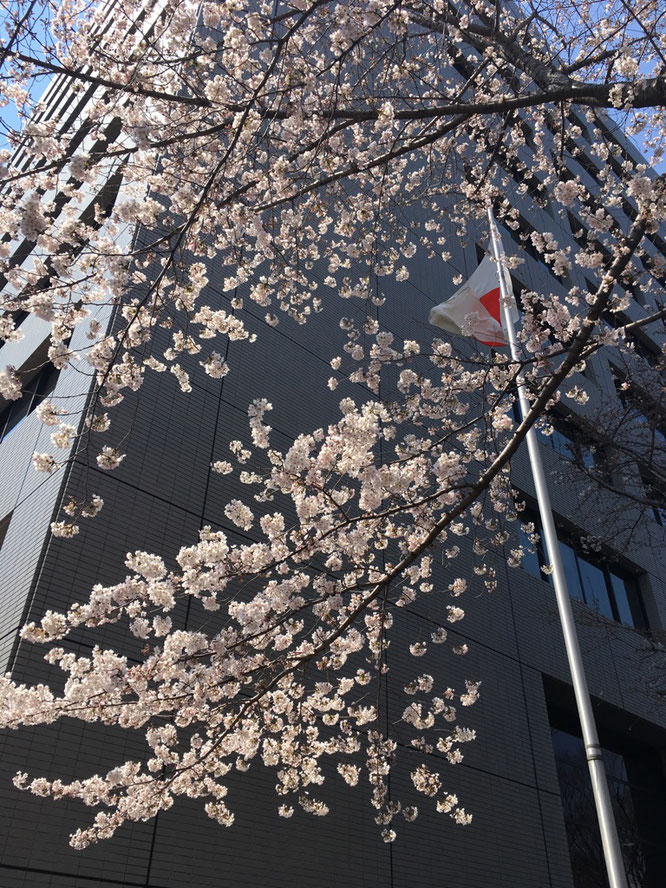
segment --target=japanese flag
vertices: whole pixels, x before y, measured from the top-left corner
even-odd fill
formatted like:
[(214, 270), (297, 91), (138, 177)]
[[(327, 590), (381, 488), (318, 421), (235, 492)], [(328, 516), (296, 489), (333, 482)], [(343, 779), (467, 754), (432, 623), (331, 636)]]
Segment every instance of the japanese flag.
[[(477, 269), (463, 286), (454, 293), (452, 297), (436, 306), (430, 311), (429, 322), (434, 325), (451, 333), (458, 334), (471, 335), (483, 344), (490, 346), (506, 346), (508, 342), (501, 315), (500, 290), (497, 263), (486, 256)], [(515, 322), (518, 318), (518, 313), (513, 294), (510, 275), (505, 271), (507, 290), (511, 297), (510, 315)]]

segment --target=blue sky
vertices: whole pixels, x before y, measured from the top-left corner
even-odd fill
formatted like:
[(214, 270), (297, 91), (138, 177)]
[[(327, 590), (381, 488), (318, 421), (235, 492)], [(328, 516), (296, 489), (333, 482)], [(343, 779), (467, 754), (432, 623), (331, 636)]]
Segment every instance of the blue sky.
[[(7, 130), (16, 130), (19, 126), (19, 118), (16, 107), (12, 102), (0, 109), (0, 148), (9, 147), (6, 137)], [(48, 82), (47, 77), (40, 77), (35, 81), (33, 96), (39, 97), (45, 89)], [(634, 137), (628, 137), (637, 147), (641, 154), (645, 155), (646, 151), (641, 134)], [(624, 115), (618, 112), (610, 111), (609, 115), (622, 127)], [(656, 166), (655, 170), (659, 173), (666, 172), (666, 158)], [(40, 13), (43, 28), (47, 28), (44, 17), (49, 11), (48, 5), (45, 9), (43, 6)], [(6, 21), (6, 11), (0, 8), (0, 28), (4, 31), (3, 25)], [(35, 42), (30, 48), (30, 52), (34, 55), (40, 55), (39, 48), (39, 43)], [(652, 72), (642, 70), (642, 74), (649, 76)]]

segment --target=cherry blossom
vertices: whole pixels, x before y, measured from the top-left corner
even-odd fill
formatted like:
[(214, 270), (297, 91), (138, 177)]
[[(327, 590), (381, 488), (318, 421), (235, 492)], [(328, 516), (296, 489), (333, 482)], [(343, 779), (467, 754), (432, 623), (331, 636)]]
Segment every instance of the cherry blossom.
[[(93, 588), (88, 599), (23, 627), (24, 642), (47, 644), (46, 662), (65, 673), (62, 691), (1, 678), (0, 724), (11, 729), (69, 718), (142, 732), (147, 755), (98, 775), (68, 782), (20, 773), (15, 786), (44, 797), (77, 799), (99, 810), (70, 840), (77, 849), (113, 835), (124, 822), (150, 819), (182, 797), (199, 799), (209, 817), (229, 828), (235, 819), (225, 780), (259, 762), (274, 772), (279, 815), (327, 815), (325, 760), (348, 787), (366, 791), (382, 840), (392, 843), (425, 804), (463, 826), (473, 819), (450, 789), (474, 729), (456, 722), (481, 696), (472, 651), (458, 633), (464, 602), (499, 585), (488, 551), (507, 542), (504, 529), (519, 513), (508, 468), (529, 427), (541, 421), (563, 392), (580, 406), (588, 400), (584, 382), (569, 379), (600, 347), (624, 348), (626, 290), (640, 285), (647, 303), (662, 291), (665, 267), (655, 237), (666, 215), (664, 180), (616, 137), (612, 113), (643, 138), (650, 160), (662, 160), (666, 103), (658, 3), (637, 10), (618, 0), (603, 5), (517, 2), (510, 5), (377, 0), (188, 2), (121, 0), (112, 7), (61, 0), (44, 27), (36, 27), (47, 6), (18, 0), (4, 25), (4, 101), (13, 103), (24, 125), (0, 154), (3, 298), (2, 339), (17, 342), (19, 313), (28, 312), (48, 327), (47, 361), (88, 395), (83, 415), (56, 391), (35, 410), (59, 456), (39, 451), (32, 457), (36, 470), (49, 474), (88, 447), (99, 469), (114, 471), (132, 450), (131, 436), (108, 443), (118, 405), (132, 405), (151, 374), (170, 373), (185, 398), (203, 371), (207, 386), (224, 386), (237, 372), (228, 347), (252, 351), (258, 335), (278, 335), (282, 324), (306, 325), (322, 312), (344, 344), (330, 361), (329, 389), (342, 391), (338, 412), (323, 427), (302, 429), (281, 449), (266, 418), (274, 406), (260, 396), (247, 405), (248, 433), (210, 466), (221, 477), (236, 473), (248, 496), (225, 504), (217, 530), (207, 527), (177, 553), (130, 552), (124, 582)], [(471, 354), (447, 338), (400, 339), (383, 323), (384, 280), (410, 287), (416, 263), (432, 263), (448, 287), (462, 283), (461, 269), (449, 266), (454, 244), (476, 231), (488, 208), (564, 283), (558, 292), (522, 292), (521, 363), (498, 351)], [(396, 797), (389, 775), (401, 753), (378, 708), (397, 651), (413, 671), (400, 690), (400, 727), (413, 754), (423, 754), (403, 800)], [(88, 97), (79, 119), (62, 132), (45, 113), (33, 84), (46, 74)], [(97, 493), (64, 503), (50, 530), (63, 546), (104, 504)], [(518, 205), (523, 198), (572, 223), (575, 248), (561, 244), (553, 230), (528, 230)], [(422, 597), (436, 596), (443, 624), (414, 639), (400, 629)], [(132, 657), (95, 645), (95, 630), (111, 623), (139, 641)], [(39, 366), (0, 369), (0, 396), (20, 400)], [(519, 374), (529, 390), (529, 413), (518, 423), (511, 412)], [(182, 603), (201, 617), (202, 630), (183, 629), (172, 613)], [(70, 633), (85, 631), (94, 641), (82, 654), (60, 644)], [(458, 557), (467, 543), (475, 559), (473, 576), (462, 577)], [(510, 565), (519, 565), (523, 548), (511, 547)], [(638, 324), (664, 320), (659, 307)], [(518, 274), (522, 257), (507, 262)], [(133, 27), (146, 14), (150, 27)]]

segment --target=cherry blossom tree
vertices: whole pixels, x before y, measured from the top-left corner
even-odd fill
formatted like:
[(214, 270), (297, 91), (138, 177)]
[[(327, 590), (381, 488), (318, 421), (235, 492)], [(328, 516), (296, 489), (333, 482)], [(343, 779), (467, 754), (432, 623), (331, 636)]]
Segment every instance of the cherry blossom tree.
[[(185, 360), (194, 355), (213, 380), (231, 373), (221, 342), (253, 342), (236, 289), (242, 285), (269, 325), (306, 322), (339, 296), (366, 307), (366, 321), (335, 317), (348, 337), (343, 355), (331, 355), (333, 389), (341, 376), (363, 385), (364, 397), (345, 398), (328, 428), (307, 430), (282, 451), (272, 443), (267, 400), (255, 400), (248, 409), (252, 446), (238, 442), (214, 471), (239, 474), (249, 496), (227, 503), (225, 521), (252, 537), (249, 543), (210, 528), (177, 555), (178, 570), (168, 570), (160, 553), (132, 552), (125, 581), (22, 630), (24, 639), (48, 645), (47, 661), (66, 674), (62, 691), (3, 680), (2, 724), (13, 729), (68, 717), (144, 732), (148, 753), (105, 774), (67, 783), (20, 774), (16, 785), (53, 798), (73, 797), (99, 809), (91, 825), (72, 836), (76, 848), (109, 836), (124, 822), (149, 818), (184, 795), (202, 800), (209, 816), (228, 826), (234, 815), (225, 803), (228, 777), (258, 759), (276, 772), (281, 815), (289, 817), (294, 802), (316, 816), (327, 812), (317, 793), (329, 758), (347, 785), (367, 782), (383, 838), (393, 841), (397, 815), (413, 821), (419, 811), (389, 796), (388, 777), (398, 748), (378, 719), (391, 628), (406, 604), (432, 591), (443, 597), (442, 624), (427, 641), (414, 639), (409, 654), (419, 660), (465, 615), (459, 604), (470, 583), (456, 563), (462, 536), (473, 538), (479, 576), (491, 591), (497, 581), (483, 554), (510, 539), (506, 527), (519, 509), (509, 481), (509, 463), (533, 423), (548, 424), (548, 410), (562, 397), (583, 405), (588, 397), (576, 373), (599, 348), (625, 350), (638, 329), (665, 318), (660, 302), (666, 261), (659, 229), (666, 212), (665, 181), (614, 135), (614, 120), (641, 137), (651, 163), (663, 160), (666, 94), (664, 9), (656, 0), (597, 3), (361, 0), (83, 3), (4, 2), (3, 101), (14, 105), (23, 125), (8, 131), (1, 161), (3, 340), (19, 339), (18, 314), (30, 311), (52, 325), (48, 358), (57, 368), (75, 367), (92, 394), (82, 415), (54, 399), (41, 402), (40, 419), (52, 427), (55, 453), (35, 453), (35, 469), (52, 473), (84, 448), (93, 448), (100, 469), (114, 470), (126, 455), (119, 441), (95, 446), (96, 433), (113, 434), (113, 408), (140, 388), (147, 373), (171, 372), (186, 394), (191, 387)], [(565, 294), (522, 292), (521, 363), (499, 350), (473, 354), (446, 338), (399, 341), (375, 319), (383, 279), (407, 280), (412, 257), (439, 263), (490, 207), (563, 282)], [(474, 733), (457, 719), (479, 696), (478, 676), (450, 688), (415, 664), (401, 719), (413, 747), (456, 764)], [(512, 180), (521, 194), (562, 217), (575, 212), (577, 251), (559, 244), (553, 232), (529, 230), (505, 193)], [(85, 656), (66, 646), (69, 634), (118, 622), (145, 645), (137, 659), (100, 646)], [(422, 764), (411, 773), (414, 791), (462, 825), (471, 819), (442, 774)], [(96, 495), (66, 504), (52, 532), (66, 538), (104, 506)], [(182, 601), (210, 613), (213, 629), (181, 630), (171, 620)], [(49, 116), (49, 105), (36, 97), (47, 80), (65, 89), (69, 113)], [(519, 373), (530, 391), (531, 412), (520, 422), (510, 412)], [(638, 287), (649, 310), (640, 321), (614, 324)], [(210, 262), (225, 267), (225, 307), (210, 299)], [(21, 397), (22, 373), (8, 366), (0, 376), (2, 398)], [(447, 582), (433, 590), (434, 559), (444, 560)], [(572, 283), (570, 272), (582, 269), (594, 284), (585, 291)], [(83, 325), (88, 345), (71, 348), (73, 332)]]

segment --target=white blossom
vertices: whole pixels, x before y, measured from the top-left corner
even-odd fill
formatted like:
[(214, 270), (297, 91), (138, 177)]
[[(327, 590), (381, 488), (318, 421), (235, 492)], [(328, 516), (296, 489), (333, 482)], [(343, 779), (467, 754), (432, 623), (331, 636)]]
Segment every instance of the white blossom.
[(125, 454), (121, 454), (117, 449), (110, 446), (104, 446), (96, 458), (97, 463), (100, 468), (106, 470), (113, 470), (120, 464), (125, 457)]
[(52, 404), (52, 402), (45, 398), (39, 405), (35, 411), (40, 421), (47, 425), (55, 425), (59, 423), (60, 417), (64, 411)]
[(56, 461), (52, 455), (45, 453), (34, 452), (33, 457), (33, 463), (36, 470), (41, 472), (50, 473), (58, 467)]
[(70, 447), (72, 442), (72, 437), (75, 435), (76, 431), (75, 427), (70, 424), (61, 423), (57, 431), (51, 434), (51, 440), (55, 446), (62, 449), (66, 449)]
[(239, 500), (233, 500), (225, 507), (224, 512), (227, 517), (234, 524), (244, 530), (249, 530), (253, 523), (254, 517), (252, 511), (244, 504)]
[(7, 400), (16, 400), (21, 397), (22, 391), (22, 386), (20, 378), (13, 367), (8, 365), (4, 370), (0, 371), (0, 395)]
[(212, 352), (203, 362), (200, 362), (206, 373), (213, 378), (223, 378), (229, 372), (229, 368), (225, 360), (216, 352)]
[(63, 538), (71, 538), (79, 533), (79, 528), (76, 524), (69, 522), (52, 522), (50, 526), (53, 536)]

